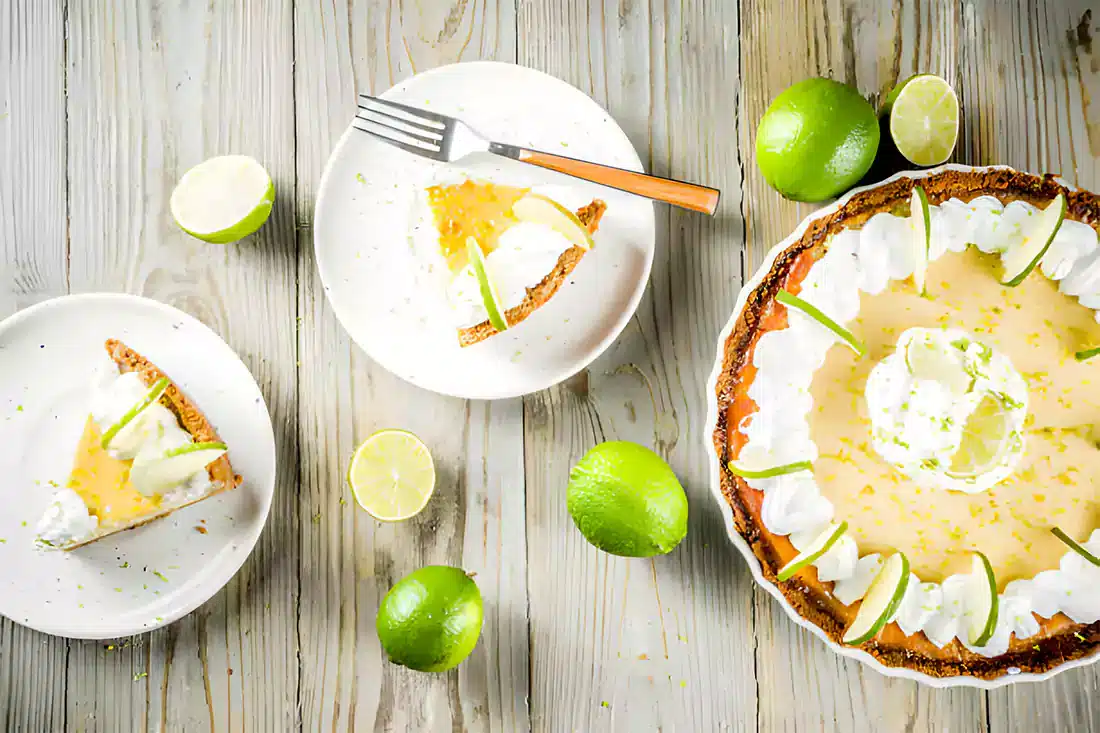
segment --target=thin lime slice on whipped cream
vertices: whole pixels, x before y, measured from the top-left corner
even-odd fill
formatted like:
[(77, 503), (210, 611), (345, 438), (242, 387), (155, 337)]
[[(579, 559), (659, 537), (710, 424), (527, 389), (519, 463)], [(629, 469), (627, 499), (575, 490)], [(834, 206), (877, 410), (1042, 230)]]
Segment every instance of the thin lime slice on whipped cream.
[(998, 620), (999, 602), (997, 584), (991, 563), (987, 557), (979, 551), (974, 551), (972, 563), (972, 571), (966, 587), (967, 598), (966, 607), (968, 640), (970, 644), (979, 647), (986, 645), (993, 635)]
[(1058, 527), (1054, 527), (1050, 529), (1054, 535), (1071, 549), (1090, 563), (1100, 567), (1100, 558), (1098, 558), (1086, 548), (1082, 545), (1074, 540), (1066, 533)]
[(159, 400), (169, 385), (169, 379), (161, 378), (154, 383), (143, 397), (135, 404), (116, 422), (103, 433), (100, 445), (106, 450), (118, 450), (128, 448), (134, 433), (131, 428), (136, 428), (140, 421), (140, 417), (144, 411)]
[(549, 197), (535, 193), (527, 193), (513, 204), (512, 213), (518, 221), (544, 225), (561, 234), (573, 245), (588, 250), (593, 247), (593, 238), (574, 212), (570, 211)]
[(842, 639), (843, 643), (850, 645), (862, 644), (874, 638), (889, 621), (898, 609), (905, 594), (910, 576), (910, 568), (908, 558), (901, 552), (897, 552), (886, 559), (863, 599), (854, 620), (844, 634)]
[(857, 355), (862, 356), (866, 353), (865, 347), (853, 334), (813, 305), (783, 289), (777, 293), (776, 300), (786, 306), (800, 311), (830, 330), (848, 345)]
[(135, 489), (146, 496), (157, 496), (181, 484), (219, 458), (227, 452), (227, 446), (223, 443), (210, 441), (189, 443), (166, 451), (152, 450), (139, 453), (131, 466), (130, 479)]
[(469, 236), (466, 241), (469, 264), (476, 277), (490, 324), (498, 331), (503, 331), (508, 329), (506, 313), (502, 300), (489, 274), (485, 256), (477, 240)]
[(1075, 353), (1075, 359), (1078, 361), (1086, 361), (1096, 356), (1100, 355), (1100, 347), (1091, 348), (1082, 350)]
[(954, 394), (961, 395), (970, 392), (977, 378), (967, 372), (965, 361), (965, 349), (950, 345), (945, 347), (932, 338), (914, 338), (905, 345), (904, 357), (907, 369), (914, 378), (931, 380), (944, 385)]
[(930, 211), (928, 199), (923, 189), (919, 186), (914, 186), (910, 201), (910, 225), (912, 229), (915, 268), (913, 275), (914, 283), (919, 294), (924, 295), (926, 288), (926, 276), (929, 260), (931, 236)]
[(1022, 245), (1011, 249), (1002, 256), (1003, 273), (1001, 283), (1006, 286), (1014, 287), (1020, 284), (1040, 262), (1056, 236), (1064, 220), (1067, 208), (1066, 197), (1060, 192), (1047, 207), (1037, 212), (1032, 219)]
[(838, 524), (831, 523), (802, 551), (782, 568), (777, 575), (777, 579), (781, 582), (788, 580), (801, 570), (814, 562), (831, 549), (844, 535), (848, 528), (848, 523), (844, 521)]
[(742, 478), (751, 479), (760, 479), (771, 478), (798, 472), (812, 470), (812, 463), (809, 461), (801, 461), (757, 470), (745, 468), (737, 465), (732, 461), (728, 465), (729, 470), (734, 474)]
[(260, 163), (251, 157), (240, 155), (227, 155), (208, 159), (187, 171), (174, 189), (170, 199), (170, 211), (177, 224), (186, 232), (203, 241), (222, 244), (237, 241), (255, 232), (269, 217), (275, 197), (274, 185), (270, 176)]
[(1000, 396), (987, 392), (967, 419), (962, 434), (962, 440), (946, 474), (952, 478), (974, 478), (987, 472), (997, 465), (1008, 446), (1008, 442), (1011, 438), (1012, 428), (1009, 412)]

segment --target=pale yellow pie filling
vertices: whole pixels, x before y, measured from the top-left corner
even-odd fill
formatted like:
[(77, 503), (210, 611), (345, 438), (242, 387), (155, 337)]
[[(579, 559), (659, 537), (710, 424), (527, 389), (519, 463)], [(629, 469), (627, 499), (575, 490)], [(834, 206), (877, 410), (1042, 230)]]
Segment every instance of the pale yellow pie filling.
[[(929, 265), (927, 296), (919, 298), (909, 280), (895, 280), (879, 295), (861, 294), (859, 317), (848, 326), (868, 345), (868, 357), (860, 359), (850, 349), (830, 348), (824, 366), (815, 373), (812, 384), (811, 436), (820, 451), (813, 472), (822, 495), (834, 505), (838, 518), (846, 519), (862, 554), (900, 550), (907, 554), (913, 572), (924, 581), (940, 582), (949, 575), (970, 571), (973, 550), (979, 549), (990, 558), (1001, 590), (1012, 580), (1031, 577), (1057, 566), (1067, 548), (1049, 530), (1055, 524), (1072, 536), (1087, 536), (1100, 522), (1100, 447), (1100, 389), (1094, 364), (1076, 362), (1073, 352), (1100, 341), (1100, 327), (1091, 311), (1057, 290), (1057, 285), (1037, 270), (1016, 288), (999, 285), (1000, 259), (971, 247), (960, 253), (946, 253)], [(1007, 355), (1028, 383), (1030, 403), (1025, 452), (1012, 476), (984, 493), (966, 494), (920, 487), (887, 463), (872, 448), (864, 392), (869, 370), (893, 350), (900, 333), (913, 326), (962, 328)]]

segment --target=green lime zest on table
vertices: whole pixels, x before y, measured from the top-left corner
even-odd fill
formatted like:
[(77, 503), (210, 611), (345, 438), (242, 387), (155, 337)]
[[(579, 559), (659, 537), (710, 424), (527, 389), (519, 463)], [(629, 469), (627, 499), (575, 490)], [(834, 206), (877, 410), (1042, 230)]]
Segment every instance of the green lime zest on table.
[(825, 314), (815, 306), (781, 288), (775, 299), (784, 305), (800, 311), (827, 328), (840, 338), (860, 356), (864, 356), (866, 352), (865, 346), (852, 333)]

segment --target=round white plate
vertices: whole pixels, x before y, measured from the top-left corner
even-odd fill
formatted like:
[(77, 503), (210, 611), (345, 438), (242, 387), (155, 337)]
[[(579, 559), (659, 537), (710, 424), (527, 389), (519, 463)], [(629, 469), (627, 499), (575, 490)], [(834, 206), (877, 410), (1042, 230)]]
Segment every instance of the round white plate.
[[(326, 292), (338, 319), (365, 352), (392, 373), (427, 390), (463, 398), (488, 399), (520, 396), (552, 386), (584, 368), (612, 343), (632, 316), (648, 282), (654, 251), (654, 212), (650, 201), (491, 155), (473, 156), (450, 167), (410, 154), (349, 126), (328, 162), (318, 194), (314, 223), (316, 258)], [(599, 196), (609, 205), (595, 238), (596, 247), (584, 257), (557, 295), (516, 328), (464, 349), (458, 346), (456, 328), (438, 314), (438, 292), (429, 291), (411, 243), (411, 229), (422, 224), (415, 204), (425, 188), (442, 177), (462, 175), (521, 186), (546, 185), (567, 188), (562, 204), (585, 203)], [(489, 138), (635, 170), (643, 170), (638, 155), (623, 131), (597, 103), (567, 83), (532, 69), (503, 63), (479, 62), (444, 66), (410, 78), (381, 96), (458, 117)]]
[[(851, 190), (836, 201), (808, 215), (788, 237), (773, 247), (750, 279), (743, 285), (731, 316), (718, 338), (717, 357), (707, 386), (708, 412), (705, 432), (706, 452), (709, 457), (712, 495), (720, 507), (731, 542), (744, 557), (758, 585), (776, 599), (793, 622), (813, 633), (837, 654), (860, 661), (886, 676), (910, 679), (934, 688), (968, 687), (994, 689), (1015, 683), (1043, 681), (1067, 670), (1100, 662), (1100, 653), (1064, 663), (1044, 673), (1011, 673), (992, 680), (966, 676), (936, 677), (908, 668), (886, 666), (863, 649), (836, 643), (818, 626), (805, 618), (795, 610), (775, 584), (764, 577), (759, 559), (736, 528), (734, 514), (721, 489), (722, 472), (726, 470), (721, 464), (713, 443), (718, 419), (716, 392), (717, 383), (724, 371), (725, 344), (734, 329), (751, 293), (759, 286), (781, 253), (802, 236), (812, 223), (836, 212), (857, 194), (883, 185), (899, 178), (921, 179), (948, 170), (966, 171), (1013, 170), (1005, 166), (973, 167), (955, 164), (947, 164), (935, 168), (900, 172), (878, 183)], [(1072, 186), (1064, 181), (1059, 180), (1063, 185)]]
[[(194, 318), (165, 304), (119, 293), (66, 296), (28, 308), (0, 323), (0, 507), (0, 615), (41, 632), (75, 638), (111, 638), (148, 631), (177, 620), (210, 598), (232, 578), (252, 550), (265, 523), (272, 500), (276, 468), (274, 436), (266, 404), (249, 370), (219, 336)], [(35, 546), (35, 526), (58, 486), (67, 481), (75, 446), (87, 417), (87, 389), (94, 366), (107, 358), (103, 342), (116, 337), (163, 369), (204, 411), (230, 449), (233, 467), (245, 480), (238, 489), (212, 497), (138, 529), (120, 533), (70, 552), (44, 551)]]

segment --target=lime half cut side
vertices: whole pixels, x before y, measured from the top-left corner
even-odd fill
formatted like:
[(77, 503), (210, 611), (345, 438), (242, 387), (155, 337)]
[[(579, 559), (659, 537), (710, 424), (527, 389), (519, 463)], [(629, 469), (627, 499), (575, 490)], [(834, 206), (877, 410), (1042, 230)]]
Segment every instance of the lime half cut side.
[(373, 434), (355, 451), (349, 467), (348, 482), (359, 505), (378, 520), (391, 522), (404, 520), (416, 515), (425, 507), (434, 490), (435, 482), (434, 462), (427, 447), (417, 436), (404, 430), (388, 429)]
[(883, 111), (889, 115), (889, 128), (892, 139), (899, 152), (909, 161), (919, 166), (931, 166), (938, 165), (948, 160), (954, 150), (957, 141), (959, 122), (959, 103), (955, 92), (948, 82), (940, 77), (928, 73), (911, 77), (896, 87), (887, 98)]
[(268, 219), (274, 202), (275, 192), (271, 177), (261, 164), (251, 157), (240, 155), (227, 155), (208, 159), (187, 171), (174, 189), (169, 202), (171, 214), (179, 226), (190, 235), (207, 242), (222, 244), (240, 240), (258, 230)]

